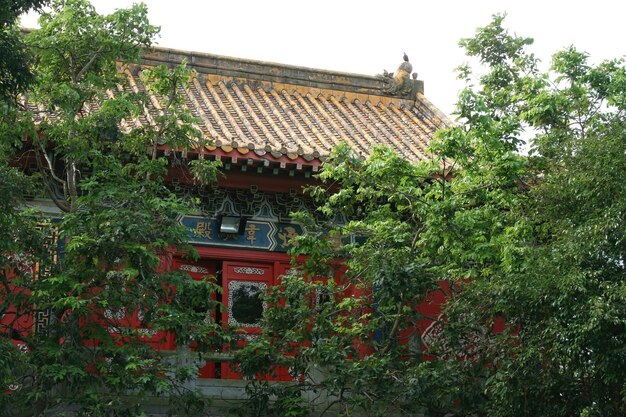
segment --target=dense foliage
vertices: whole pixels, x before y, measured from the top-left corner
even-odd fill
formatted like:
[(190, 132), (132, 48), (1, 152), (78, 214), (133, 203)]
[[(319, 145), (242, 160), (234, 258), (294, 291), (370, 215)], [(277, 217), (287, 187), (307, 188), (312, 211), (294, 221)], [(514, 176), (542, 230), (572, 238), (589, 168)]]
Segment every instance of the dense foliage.
[[(478, 416), (626, 416), (626, 281), (624, 259), (626, 236), (626, 133), (626, 69), (621, 59), (591, 65), (586, 54), (570, 48), (555, 54), (549, 72), (539, 71), (537, 59), (526, 51), (532, 40), (511, 35), (502, 25), (503, 18), (497, 15), (491, 24), (478, 30), (475, 37), (460, 43), (482, 65), (478, 76), (468, 64), (458, 70), (469, 85), (459, 95), (456, 127), (438, 133), (428, 162), (409, 164), (386, 149), (379, 149), (366, 161), (357, 160), (347, 149), (338, 148), (320, 175), (323, 185), (310, 190), (321, 206), (316, 214), (299, 214), (310, 233), (299, 241), (297, 252), (310, 255), (309, 261), (283, 280), (281, 289), (269, 294), (264, 334), (240, 355), (241, 367), (251, 375), (269, 371), (271, 363), (285, 363), (299, 376), (292, 385), (277, 387), (259, 381), (251, 385), (258, 415), (305, 415), (308, 411), (300, 392), (328, 401), (343, 415), (371, 415)], [(440, 329), (424, 346), (415, 330), (423, 328), (423, 311), (415, 306), (440, 285), (449, 297), (437, 324)], [(345, 258), (345, 276), (336, 281), (337, 258)], [(267, 400), (277, 394), (275, 404)]]
[(15, 100), (18, 94), (24, 90), (24, 89), (32, 79), (32, 74), (29, 67), (31, 56), (20, 35), (20, 30), (16, 23), (20, 15), (32, 9), (38, 9), (48, 2), (44, 0), (2, 0), (0, 3), (0, 55), (2, 58), (0, 61), (0, 99), (2, 102)]

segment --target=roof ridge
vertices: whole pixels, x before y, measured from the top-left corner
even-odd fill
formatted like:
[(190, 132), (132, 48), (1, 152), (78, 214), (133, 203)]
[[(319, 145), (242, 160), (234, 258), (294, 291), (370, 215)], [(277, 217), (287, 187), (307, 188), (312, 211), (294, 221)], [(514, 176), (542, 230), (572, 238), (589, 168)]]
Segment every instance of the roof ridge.
[(187, 51), (162, 47), (153, 47), (142, 52), (142, 65), (177, 65), (185, 59), (190, 67), (194, 69), (200, 74), (216, 74), (229, 77), (237, 77), (271, 82), (275, 82), (317, 88), (352, 92), (414, 101), (418, 93), (424, 93), (424, 82), (420, 80), (409, 80), (411, 84), (411, 93), (407, 96), (389, 94), (385, 92), (386, 83), (378, 76), (311, 68), (271, 62), (225, 56), (201, 52)]

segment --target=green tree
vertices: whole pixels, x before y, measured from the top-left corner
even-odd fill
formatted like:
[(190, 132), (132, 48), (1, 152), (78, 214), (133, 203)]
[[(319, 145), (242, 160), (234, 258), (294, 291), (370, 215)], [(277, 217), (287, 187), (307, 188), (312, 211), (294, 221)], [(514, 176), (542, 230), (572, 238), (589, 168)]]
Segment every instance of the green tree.
[[(0, 300), (4, 298), (10, 291), (8, 276), (12, 271), (28, 268), (33, 257), (44, 254), (42, 243), (44, 239), (41, 232), (37, 227), (37, 220), (33, 213), (14, 210), (25, 205), (25, 195), (33, 194), (36, 184), (18, 169), (9, 164), (22, 144), (20, 131), (24, 126), (18, 126), (16, 116), (18, 109), (18, 96), (25, 91), (32, 79), (29, 65), (31, 56), (27, 50), (16, 22), (20, 14), (43, 5), (46, 1), (6, 1), (0, 2), (0, 193), (2, 197), (0, 204)], [(9, 341), (10, 333), (4, 333), (0, 340), (0, 384), (5, 387), (14, 381), (13, 374), (19, 363), (21, 354)], [(10, 307), (5, 302), (0, 307), (0, 317), (6, 317)]]
[[(526, 171), (518, 185), (526, 190), (507, 216), (508, 222), (503, 230), (496, 264), (488, 273), (472, 274), (476, 278), (450, 306), (450, 319), (460, 331), (463, 327), (478, 325), (491, 315), (500, 315), (506, 319), (510, 330), (500, 335), (493, 353), (487, 356), (490, 366), (481, 387), (486, 397), (480, 413), (490, 415), (597, 416), (625, 414), (624, 337), (626, 314), (624, 307), (624, 196), (625, 163), (624, 120), (625, 68), (621, 59), (591, 65), (586, 55), (571, 47), (554, 55), (549, 73), (537, 73), (535, 59), (517, 48), (509, 50), (508, 46), (523, 44), (523, 40), (509, 35), (501, 26), (501, 17), (478, 32), (476, 38), (464, 42), (469, 53), (488, 65), (490, 72), (481, 77), (481, 88), (460, 106), (461, 115), (466, 108), (477, 109), (473, 124), (471, 115), (461, 128), (468, 132), (481, 130), (506, 116), (525, 129), (530, 148)], [(531, 63), (527, 70), (513, 71), (520, 63)], [(510, 136), (519, 140), (522, 130)]]
[[(26, 42), (33, 59), (34, 82), (22, 96), (25, 104), (15, 115), (20, 130), (13, 130), (16, 145), (25, 149), (21, 156), (36, 161), (40, 171), (33, 174), (63, 214), (55, 222), (39, 225), (40, 233), (31, 233), (16, 220), (34, 221), (19, 210), (23, 199), (3, 199), (3, 209), (7, 209), (8, 229), (2, 228), (2, 290), (0, 296), (3, 336), (1, 343), (3, 367), (0, 384), (15, 389), (0, 394), (0, 415), (51, 415), (70, 407), (85, 416), (120, 416), (141, 415), (142, 396), (166, 396), (180, 414), (201, 415), (206, 402), (187, 389), (184, 383), (198, 372), (194, 366), (183, 366), (174, 358), (151, 347), (146, 338), (154, 334), (172, 334), (179, 347), (195, 341), (200, 355), (220, 340), (221, 328), (206, 315), (219, 307), (211, 295), (218, 289), (209, 281), (194, 281), (186, 274), (171, 270), (170, 257), (174, 250), (194, 256), (176, 216), (187, 211), (190, 207), (168, 190), (164, 181), (172, 157), (184, 164), (179, 153), (167, 157), (156, 148), (163, 147), (185, 152), (203, 144), (199, 134), (192, 126), (194, 119), (182, 108), (179, 93), (193, 73), (183, 65), (173, 69), (158, 67), (144, 72), (147, 93), (134, 92), (116, 66), (138, 62), (141, 48), (149, 46), (158, 29), (148, 23), (146, 6), (140, 4), (101, 17), (86, 0), (57, 0), (41, 16), (39, 29), (28, 34)], [(127, 121), (147, 110), (149, 99), (156, 100), (161, 110), (152, 125), (140, 130), (124, 129)], [(188, 167), (198, 180), (209, 181), (215, 178), (216, 165), (200, 160)], [(18, 196), (25, 195), (9, 174), (0, 178), (0, 186)], [(45, 240), (48, 233), (58, 233), (63, 258), (45, 255), (58, 247)], [(32, 316), (45, 315), (48, 324), (30, 332)], [(140, 328), (130, 326), (127, 317), (136, 318)]]
[[(298, 215), (310, 233), (300, 240), (296, 253), (309, 255), (300, 272), (284, 278), (282, 288), (269, 294), (264, 334), (240, 353), (241, 368), (251, 375), (272, 370), (271, 363), (283, 363), (304, 377), (279, 388), (259, 381), (251, 383), (259, 415), (283, 412), (281, 399), (299, 398), (302, 414), (302, 391), (324, 392), (344, 415), (404, 413), (432, 416), (593, 416), (626, 415), (625, 347), (626, 301), (624, 266), (626, 157), (625, 126), (626, 69), (621, 59), (590, 65), (587, 55), (570, 48), (555, 54), (549, 72), (540, 72), (536, 58), (525, 50), (533, 40), (512, 35), (502, 26), (503, 16), (495, 16), (493, 22), (460, 44), (482, 65), (478, 76), (468, 64), (458, 70), (469, 85), (459, 95), (456, 126), (436, 134), (429, 161), (411, 165), (384, 149), (377, 149), (367, 161), (359, 161), (346, 149), (337, 149), (320, 175), (323, 185), (310, 191), (320, 204), (318, 213)], [(427, 292), (440, 284), (453, 289), (440, 320), (442, 331), (422, 353), (415, 329), (419, 327), (418, 305)], [(346, 271), (341, 280), (333, 280), (338, 258), (343, 258)], [(280, 399), (272, 406), (271, 395)]]

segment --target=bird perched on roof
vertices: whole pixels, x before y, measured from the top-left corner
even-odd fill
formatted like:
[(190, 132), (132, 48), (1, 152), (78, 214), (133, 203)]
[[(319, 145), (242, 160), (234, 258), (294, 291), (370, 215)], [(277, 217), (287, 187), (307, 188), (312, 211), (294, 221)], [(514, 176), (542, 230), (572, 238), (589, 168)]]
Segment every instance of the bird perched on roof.
[(409, 62), (409, 58), (407, 54), (405, 53), (407, 52), (404, 52), (403, 59), (405, 62)]

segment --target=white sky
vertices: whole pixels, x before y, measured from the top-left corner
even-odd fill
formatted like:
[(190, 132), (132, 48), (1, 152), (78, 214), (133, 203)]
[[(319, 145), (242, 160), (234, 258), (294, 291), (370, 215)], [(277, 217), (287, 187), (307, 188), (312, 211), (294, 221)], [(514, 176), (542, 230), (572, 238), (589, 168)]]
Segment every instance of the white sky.
[[(598, 0), (583, 3), (579, 0), (416, 0), (375, 1), (367, 0), (318, 0), (314, 1), (276, 0), (143, 0), (148, 6), (151, 23), (161, 26), (161, 35), (157, 42), (160, 46), (316, 68), (373, 75), (385, 70), (394, 71), (401, 62), (403, 52), (407, 53), (420, 80), (425, 80), (425, 95), (446, 114), (452, 114), (457, 94), (462, 85), (456, 78), (454, 68), (467, 60), (458, 45), (459, 39), (472, 36), (476, 28), (488, 24), (493, 13), (507, 13), (506, 26), (513, 32), (536, 39), (531, 50), (546, 63), (555, 51), (571, 45), (589, 53), (593, 61), (624, 56), (626, 40), (626, 3), (621, 0)], [(91, 0), (101, 14), (132, 4), (132, 0)], [(22, 22), (24, 26), (35, 27), (35, 17), (27, 16)]]

